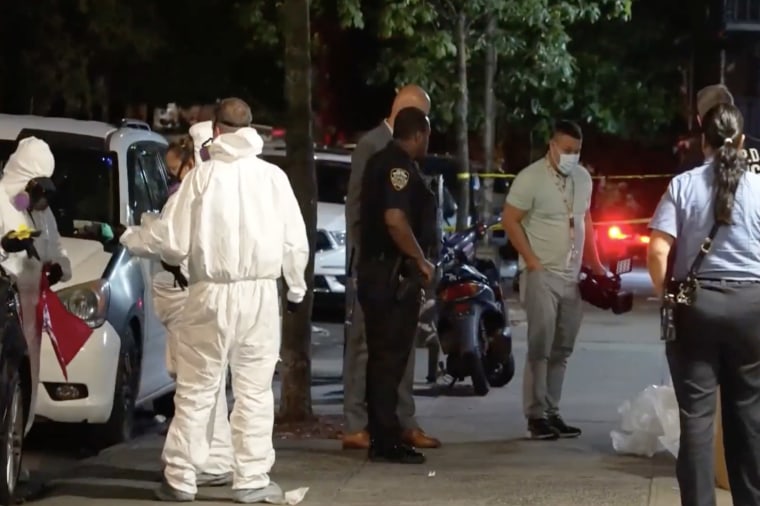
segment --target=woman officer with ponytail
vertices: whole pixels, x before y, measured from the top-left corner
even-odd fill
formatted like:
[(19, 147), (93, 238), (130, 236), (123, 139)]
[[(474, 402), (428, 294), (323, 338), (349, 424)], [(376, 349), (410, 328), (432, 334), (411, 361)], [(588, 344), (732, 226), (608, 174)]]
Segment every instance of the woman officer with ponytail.
[[(682, 506), (712, 506), (716, 505), (713, 449), (714, 421), (719, 386), (721, 393), (725, 450), (733, 504), (739, 506), (760, 505), (760, 175), (748, 172), (745, 158), (740, 155), (744, 140), (742, 115), (734, 105), (720, 104), (708, 111), (702, 119), (702, 144), (705, 160), (701, 166), (674, 177), (664, 194), (650, 223), (652, 229), (648, 255), (648, 269), (657, 293), (673, 303), (672, 332), (665, 332), (667, 358), (679, 407), (681, 433), (677, 469)], [(675, 247), (672, 277), (668, 268), (668, 257)]]

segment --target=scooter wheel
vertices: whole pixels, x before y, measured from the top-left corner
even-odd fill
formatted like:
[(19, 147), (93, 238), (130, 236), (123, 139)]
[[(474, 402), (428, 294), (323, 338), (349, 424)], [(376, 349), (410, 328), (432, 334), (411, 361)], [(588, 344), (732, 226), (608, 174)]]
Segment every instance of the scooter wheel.
[(506, 360), (500, 363), (493, 360), (489, 360), (489, 356), (486, 359), (488, 370), (488, 382), (491, 387), (499, 388), (505, 386), (513, 379), (515, 372), (515, 364), (514, 355), (510, 354)]
[(489, 390), (489, 385), (480, 351), (476, 350), (463, 356), (463, 360), (470, 374), (474, 391), (477, 396), (485, 396)]

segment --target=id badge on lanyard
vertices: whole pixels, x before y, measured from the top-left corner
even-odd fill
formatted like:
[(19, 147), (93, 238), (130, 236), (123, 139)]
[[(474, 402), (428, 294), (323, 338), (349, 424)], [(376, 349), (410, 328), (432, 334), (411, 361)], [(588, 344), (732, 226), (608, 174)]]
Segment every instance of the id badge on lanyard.
[(569, 221), (569, 228), (570, 250), (568, 254), (567, 263), (567, 267), (574, 265), (578, 258), (578, 251), (576, 247), (575, 234), (575, 220), (573, 215), (569, 215), (568, 219)]
[[(555, 184), (561, 195), (567, 211), (569, 230), (569, 237), (570, 247), (566, 261), (567, 267), (574, 266), (578, 258), (578, 251), (576, 247), (575, 228), (574, 207), (575, 183), (571, 176), (567, 176), (567, 179), (560, 180), (556, 173), (554, 177)], [(569, 200), (566, 191), (566, 186), (569, 181), (571, 188)]]

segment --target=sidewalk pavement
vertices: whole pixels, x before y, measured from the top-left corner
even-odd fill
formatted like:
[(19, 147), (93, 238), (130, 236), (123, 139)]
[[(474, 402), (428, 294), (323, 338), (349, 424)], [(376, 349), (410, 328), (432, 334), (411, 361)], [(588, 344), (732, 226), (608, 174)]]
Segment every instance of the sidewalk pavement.
[[(617, 406), (651, 383), (659, 383), (663, 373), (662, 349), (656, 338), (656, 320), (648, 313), (622, 318), (591, 311), (584, 327), (582, 339), (569, 365), (563, 401), (565, 419), (585, 429), (581, 439), (547, 442), (524, 441), (525, 426), (520, 413), (521, 372), (524, 353), (524, 327), (516, 327), (515, 348), (518, 359), (518, 374), (510, 385), (480, 398), (467, 395), (469, 386), (456, 387), (449, 392), (421, 387), (417, 393), (418, 420), (425, 430), (443, 440), (443, 448), (427, 451), (428, 462), (420, 467), (369, 463), (363, 451), (342, 451), (336, 440), (276, 440), (278, 454), (272, 477), (286, 489), (310, 486), (304, 506), (371, 506), (389, 505), (483, 506), (490, 505), (573, 506), (676, 506), (680, 504), (674, 473), (674, 459), (664, 454), (651, 459), (614, 455), (608, 433), (618, 425)], [(135, 504), (151, 504), (153, 491), (160, 480), (160, 454), (163, 437), (150, 435), (106, 451), (71, 471), (70, 475), (53, 482), (45, 498), (37, 502), (42, 506), (123, 506)], [(333, 363), (328, 360), (315, 366), (315, 370), (330, 375), (313, 388), (315, 409), (321, 414), (335, 414), (341, 411), (342, 388)], [(201, 489), (198, 498), (211, 506), (230, 503), (230, 489)], [(731, 506), (730, 498), (725, 491), (718, 491), (718, 506)], [(425, 355), (418, 353), (418, 372), (423, 374)]]

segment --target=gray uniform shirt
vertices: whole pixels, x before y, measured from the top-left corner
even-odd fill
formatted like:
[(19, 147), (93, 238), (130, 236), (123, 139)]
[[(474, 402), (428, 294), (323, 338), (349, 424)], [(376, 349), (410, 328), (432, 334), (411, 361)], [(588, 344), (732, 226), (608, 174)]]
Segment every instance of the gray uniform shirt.
[[(569, 280), (577, 280), (580, 270), (585, 239), (585, 216), (590, 206), (592, 191), (592, 180), (587, 170), (579, 165), (567, 178), (562, 191), (561, 180), (546, 158), (542, 158), (519, 172), (510, 189), (506, 202), (514, 207), (527, 212), (522, 225), (531, 247), (545, 269)], [(574, 221), (573, 240), (571, 244), (570, 216)], [(520, 268), (525, 269), (525, 260), (520, 256)], [(574, 245), (575, 255), (570, 254)]]
[(392, 139), (392, 132), (388, 122), (384, 121), (361, 137), (351, 157), (351, 167), (346, 202), (345, 212), (347, 232), (346, 264), (347, 272), (352, 268), (352, 276), (356, 271), (349, 263), (353, 261), (353, 267), (355, 267), (359, 257), (360, 217), (362, 180), (366, 164), (370, 157), (385, 147)]
[[(651, 229), (660, 231), (675, 238), (676, 253), (673, 275), (675, 279), (681, 280), (685, 278), (703, 242), (708, 235), (714, 223), (713, 207), (714, 175), (711, 161), (707, 160), (703, 165), (674, 177), (663, 196), (649, 225)], [(709, 252), (703, 260), (697, 277), (706, 278), (741, 280), (760, 279), (760, 174), (746, 172), (737, 188), (733, 213), (733, 225), (720, 227)]]

